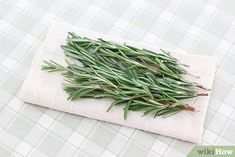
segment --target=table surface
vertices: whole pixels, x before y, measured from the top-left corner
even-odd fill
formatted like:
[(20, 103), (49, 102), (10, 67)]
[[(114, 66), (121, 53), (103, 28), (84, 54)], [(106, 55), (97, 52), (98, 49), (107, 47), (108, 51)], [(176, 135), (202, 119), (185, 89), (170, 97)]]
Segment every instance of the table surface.
[(235, 139), (235, 67), (235, 19), (234, 0), (147, 0), (127, 0), (123, 1), (95, 0), (34, 0), (30, 1), (22, 0), (1, 0), (0, 5), (0, 156), (16, 156), (45, 157), (49, 156), (108, 157), (120, 156), (125, 157), (134, 157), (184, 156), (190, 151), (194, 144), (159, 135), (121, 126), (69, 114), (21, 102), (16, 95), (28, 71), (35, 52), (42, 42), (51, 23), (56, 19), (62, 19), (79, 27), (135, 41), (170, 49), (185, 51), (189, 53), (213, 56), (218, 57), (215, 79), (205, 122), (202, 145), (235, 145)]

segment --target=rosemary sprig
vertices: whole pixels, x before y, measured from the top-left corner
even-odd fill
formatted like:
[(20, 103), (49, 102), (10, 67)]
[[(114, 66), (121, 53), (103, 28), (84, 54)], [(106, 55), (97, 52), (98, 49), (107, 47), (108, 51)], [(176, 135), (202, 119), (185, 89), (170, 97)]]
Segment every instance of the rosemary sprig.
[(108, 111), (117, 105), (124, 105), (124, 119), (126, 119), (129, 111), (142, 111), (144, 116), (148, 115), (168, 117), (182, 110), (194, 111), (195, 109), (184, 102), (183, 99), (191, 98), (199, 96), (206, 96), (208, 93), (201, 93), (200, 90), (206, 90), (206, 88), (196, 83), (185, 80), (182, 76), (189, 74), (182, 66), (188, 67), (182, 64), (168, 52), (161, 50), (161, 52), (157, 53), (145, 49), (141, 49), (125, 44), (121, 44), (100, 39), (95, 40), (78, 36), (74, 33), (69, 32), (68, 35), (66, 44), (61, 46), (64, 51), (65, 55), (82, 63), (82, 66), (66, 61), (67, 65), (63, 66), (51, 60), (49, 61), (45, 61), (41, 69), (50, 72), (61, 71), (65, 78), (63, 85), (64, 90), (69, 94), (68, 100), (75, 100), (81, 98), (109, 98), (113, 99), (113, 102), (107, 110)]

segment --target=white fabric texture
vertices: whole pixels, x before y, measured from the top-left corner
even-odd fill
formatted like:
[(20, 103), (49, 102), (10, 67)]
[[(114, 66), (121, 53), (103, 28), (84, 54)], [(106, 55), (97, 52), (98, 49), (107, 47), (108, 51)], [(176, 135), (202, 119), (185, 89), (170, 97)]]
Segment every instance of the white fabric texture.
[[(41, 70), (41, 66), (44, 60), (52, 60), (62, 64), (64, 64), (65, 57), (63, 51), (59, 46), (65, 42), (68, 31), (76, 32), (79, 35), (95, 39), (96, 38), (101, 38), (122, 43), (125, 42), (131, 45), (156, 51), (160, 49), (151, 46), (135, 43), (121, 39), (112, 37), (105, 35), (80, 29), (62, 22), (55, 22), (50, 28), (44, 42), (35, 54), (30, 70), (19, 92), (18, 96), (22, 101), (50, 108), (99, 120), (113, 123), (135, 128), (147, 131), (196, 143), (200, 143), (203, 130), (203, 125), (209, 100), (209, 96), (200, 97), (188, 100), (188, 101), (196, 110), (195, 112), (187, 111), (183, 111), (167, 118), (162, 118), (158, 117), (154, 119), (152, 116), (146, 116), (142, 117), (143, 112), (134, 112), (130, 111), (128, 114), (127, 120), (124, 120), (123, 115), (123, 107), (121, 106), (113, 108), (110, 112), (105, 112), (112, 100), (104, 99), (82, 99), (74, 101), (68, 101), (67, 99), (68, 95), (62, 89), (63, 76), (59, 72), (51, 73)], [(192, 77), (188, 78), (199, 83), (208, 88), (212, 87), (216, 62), (214, 58), (206, 56), (194, 55), (180, 52), (182, 53), (172, 53), (172, 55), (179, 59), (182, 63), (190, 66), (187, 70), (191, 73), (201, 77), (197, 79)]]

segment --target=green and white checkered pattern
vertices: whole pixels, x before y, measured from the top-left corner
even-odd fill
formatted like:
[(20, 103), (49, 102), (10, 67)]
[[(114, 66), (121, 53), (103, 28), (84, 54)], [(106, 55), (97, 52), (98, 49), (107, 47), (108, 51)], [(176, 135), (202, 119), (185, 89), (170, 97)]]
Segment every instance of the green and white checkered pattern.
[(147, 0), (127, 0), (123, 1), (115, 0), (33, 0), (0, 0), (0, 6), (0, 156), (6, 157), (10, 156), (51, 157), (57, 156), (66, 157), (74, 156), (83, 157), (113, 157), (117, 156), (126, 157), (137, 157), (184, 156), (190, 151), (194, 144), (146, 132), (86, 118), (52, 110), (38, 106), (26, 104), (16, 98), (16, 94), (26, 75), (35, 52), (38, 47), (42, 42), (51, 23), (56, 19), (61, 19), (80, 28), (84, 28), (127, 39), (169, 49), (182, 50), (190, 53), (214, 56), (218, 58), (215, 80), (205, 123), (203, 137), (203, 145), (235, 145), (235, 41), (235, 0)]

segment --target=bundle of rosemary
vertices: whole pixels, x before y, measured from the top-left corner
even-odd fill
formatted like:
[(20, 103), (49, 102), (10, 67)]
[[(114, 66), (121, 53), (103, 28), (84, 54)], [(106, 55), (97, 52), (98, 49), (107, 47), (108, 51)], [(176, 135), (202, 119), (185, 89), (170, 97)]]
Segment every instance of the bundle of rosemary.
[(68, 100), (75, 100), (81, 98), (110, 98), (114, 100), (107, 110), (108, 112), (113, 106), (120, 105), (124, 105), (124, 119), (127, 118), (128, 111), (142, 111), (144, 115), (148, 115), (168, 117), (180, 111), (185, 110), (194, 111), (195, 109), (183, 101), (185, 99), (200, 96), (206, 96), (208, 93), (200, 93), (201, 89), (206, 90), (204, 87), (196, 83), (188, 81), (183, 78), (184, 75), (189, 75), (183, 67), (187, 65), (182, 64), (168, 52), (162, 50), (158, 53), (156, 53), (146, 49), (141, 49), (125, 44), (121, 44), (100, 39), (95, 40), (79, 36), (74, 33), (69, 32), (67, 38), (67, 44), (60, 46), (64, 51), (65, 55), (79, 61), (83, 65), (72, 63), (66, 60), (67, 65), (63, 66), (51, 60), (49, 61), (45, 61), (41, 69), (50, 72), (61, 71), (65, 78), (63, 85), (64, 90), (69, 94)]

